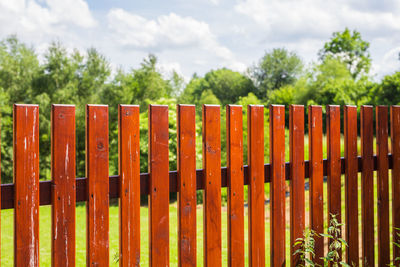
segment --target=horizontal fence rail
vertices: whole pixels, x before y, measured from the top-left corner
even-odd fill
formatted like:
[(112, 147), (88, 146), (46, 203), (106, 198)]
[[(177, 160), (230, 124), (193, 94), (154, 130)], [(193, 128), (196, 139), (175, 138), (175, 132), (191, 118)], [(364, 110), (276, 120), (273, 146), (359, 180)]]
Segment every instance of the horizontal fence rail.
[[(243, 111), (242, 106), (228, 105), (226, 109), (226, 129), (227, 167), (221, 167), (221, 107), (216, 105), (202, 105), (202, 169), (196, 169), (196, 109), (194, 105), (177, 105), (177, 171), (169, 171), (169, 106), (149, 105), (148, 126), (148, 159), (149, 173), (140, 173), (140, 152), (139, 105), (120, 105), (118, 109), (118, 175), (109, 176), (109, 111), (106, 105), (86, 105), (86, 134), (85, 141), (86, 178), (75, 178), (76, 166), (75, 105), (53, 105), (51, 112), (51, 181), (39, 181), (39, 105), (15, 104), (14, 108), (13, 129), (13, 184), (1, 184), (1, 209), (14, 209), (14, 266), (39, 266), (39, 205), (52, 205), (51, 254), (52, 266), (75, 266), (76, 219), (75, 210), (76, 202), (86, 202), (86, 266), (108, 266), (110, 261), (109, 243), (110, 239), (109, 209), (111, 199), (119, 199), (119, 253), (117, 257), (120, 266), (140, 266), (141, 227), (149, 227), (149, 266), (169, 266), (171, 246), (169, 208), (170, 193), (177, 193), (178, 266), (197, 266), (197, 190), (203, 190), (203, 266), (222, 266), (222, 233), (221, 188), (227, 187), (227, 234), (228, 266), (245, 266), (245, 240), (248, 241), (248, 266), (265, 266), (267, 261), (273, 266), (297, 266), (303, 264), (301, 256), (295, 253), (300, 247), (297, 242), (307, 227), (319, 233), (326, 232), (326, 225), (337, 220), (346, 224), (337, 237), (346, 239), (348, 246), (338, 254), (339, 258), (352, 266), (386, 266), (400, 256), (400, 250), (395, 244), (390, 252), (391, 242), (400, 242), (397, 230), (400, 226), (400, 106), (377, 106), (374, 113), (373, 106), (361, 106), (360, 111), (360, 137), (361, 151), (358, 151), (358, 130), (357, 107), (346, 105), (341, 113), (341, 106), (331, 105), (326, 107), (326, 137), (327, 159), (323, 159), (323, 111), (321, 106), (289, 105), (289, 125), (285, 125), (285, 105), (269, 105), (269, 151), (265, 150), (265, 106), (250, 104), (247, 108), (247, 146), (248, 166), (243, 165), (244, 142)], [(315, 262), (320, 265), (332, 240), (322, 236), (315, 236)], [(140, 195), (149, 197), (148, 225), (140, 225)], [(306, 110), (308, 114), (309, 160), (304, 161), (306, 121)], [(309, 179), (309, 222), (306, 226), (305, 179)], [(244, 186), (248, 188), (248, 229), (245, 229)], [(286, 216), (290, 219), (290, 248), (288, 252), (286, 241), (288, 233)], [(269, 221), (265, 219), (266, 198), (269, 198)], [(286, 195), (287, 181), (290, 181), (289, 202)], [(265, 194), (265, 182), (270, 184), (269, 196)], [(269, 154), (270, 164), (264, 162), (265, 152)], [(328, 194), (324, 196), (324, 177)], [(375, 232), (374, 215), (377, 219), (378, 226)], [(269, 238), (269, 256), (265, 249)], [(289, 149), (285, 150), (288, 132)], [(285, 155), (289, 156), (290, 162), (285, 162)], [(374, 155), (374, 137), (376, 145), (376, 155)], [(390, 227), (390, 209), (393, 215)], [(359, 207), (361, 211), (361, 221), (358, 215)], [(268, 222), (269, 236), (265, 230)], [(324, 211), (324, 199), (328, 207)]]
[[(1, 184), (1, 209), (10, 209), (14, 208), (14, 184)], [(51, 205), (51, 189), (52, 181), (39, 181), (40, 205)], [(87, 180), (86, 176), (81, 178), (76, 178), (76, 202), (83, 202), (87, 201), (86, 188), (87, 184)], [(119, 187), (120, 175), (109, 176), (109, 199), (118, 199), (120, 196)], [(149, 173), (140, 173), (140, 195), (149, 195)], [(169, 189), (171, 193), (178, 193), (178, 171), (169, 171)], [(196, 169), (196, 190), (204, 190), (203, 177), (203, 169)], [(221, 187), (228, 187), (228, 167), (221, 167)], [(264, 164), (264, 183), (270, 183), (270, 164)], [(249, 185), (248, 165), (243, 165), (243, 181), (244, 185)], [(291, 180), (290, 169), (290, 162), (285, 162), (285, 180)], [(308, 160), (304, 162), (304, 178), (310, 178), (309, 166), (310, 162)], [(323, 176), (327, 176), (328, 159), (323, 159)], [(362, 172), (362, 156), (357, 156), (358, 172)], [(341, 156), (341, 174), (345, 174), (345, 158)], [(377, 156), (373, 155), (373, 171), (378, 170)], [(388, 168), (393, 170), (393, 158), (391, 154), (388, 154), (389, 164)]]

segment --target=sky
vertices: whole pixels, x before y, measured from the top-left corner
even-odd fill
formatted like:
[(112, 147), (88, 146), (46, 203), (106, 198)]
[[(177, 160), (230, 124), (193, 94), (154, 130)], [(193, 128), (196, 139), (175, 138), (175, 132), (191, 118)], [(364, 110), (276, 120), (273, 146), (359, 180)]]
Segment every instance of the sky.
[(347, 27), (360, 32), (364, 40), (370, 42), (370, 50), (372, 58), (372, 73), (375, 79), (379, 79), (400, 69), (399, 53), (400, 49), (400, 0), (394, 0), (231, 0), (172, 0), (168, 1), (156, 0), (137, 1), (115, 0), (0, 0), (0, 40), (14, 33), (20, 40), (34, 47), (37, 53), (42, 56), (51, 42), (60, 41), (70, 52), (74, 47), (83, 52), (90, 47), (95, 47), (108, 59), (113, 69), (122, 68), (126, 70), (138, 67), (142, 61), (151, 52), (158, 57), (160, 70), (168, 76), (174, 69), (188, 81), (193, 74), (203, 75), (210, 70), (225, 67), (242, 72), (259, 61), (264, 54), (274, 48), (283, 47), (297, 53), (307, 65), (318, 60), (318, 52), (329, 39), (333, 32), (342, 31)]

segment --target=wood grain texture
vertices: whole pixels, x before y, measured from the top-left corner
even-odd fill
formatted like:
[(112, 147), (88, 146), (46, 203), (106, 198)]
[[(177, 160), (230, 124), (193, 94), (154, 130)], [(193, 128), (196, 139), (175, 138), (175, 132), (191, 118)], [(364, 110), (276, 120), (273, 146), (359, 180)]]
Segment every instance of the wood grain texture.
[(271, 174), (270, 194), (271, 204), (271, 231), (270, 229), (271, 237), (271, 266), (285, 266), (285, 228), (286, 224), (285, 219), (285, 142), (285, 107), (281, 105), (270, 105), (270, 152)]
[[(391, 150), (393, 166), (392, 173), (392, 239), (394, 243), (400, 244), (400, 236), (399, 238), (400, 231), (397, 229), (400, 229), (400, 106), (391, 106), (390, 114), (391, 134)], [(393, 246), (393, 259), (400, 257), (400, 248), (394, 245)]]
[(293, 246), (298, 238), (302, 238), (305, 228), (305, 192), (304, 169), (304, 106), (300, 105), (290, 105), (289, 112), (289, 130), (290, 162), (290, 171), (291, 175), (290, 188), (290, 233), (291, 247), (290, 251), (291, 259), (291, 266), (297, 266), (305, 263), (301, 261), (299, 254), (295, 254), (295, 251), (301, 247), (299, 246)]
[(168, 106), (154, 105), (149, 105), (149, 157), (150, 185), (149, 208), (149, 225), (150, 229), (149, 234), (149, 239), (150, 257), (149, 262), (151, 267), (162, 266), (169, 266), (169, 178), (168, 174), (169, 170), (169, 133), (168, 110)]
[(361, 112), (360, 116), (361, 120), (361, 145), (362, 167), (361, 189), (362, 193), (361, 199), (362, 213), (362, 266), (374, 266), (374, 197), (373, 190), (374, 186), (373, 175), (374, 166), (373, 153), (373, 107), (364, 105), (361, 108)]
[(348, 244), (346, 248), (346, 262), (352, 266), (359, 266), (359, 252), (358, 205), (358, 181), (357, 136), (357, 107), (355, 106), (346, 105), (344, 108), (344, 137), (345, 167), (346, 171), (345, 178), (345, 208), (346, 224), (345, 222), (346, 230), (346, 240)]
[(39, 105), (25, 105), (15, 104), (13, 111), (13, 154), (15, 194), (14, 227), (14, 266), (39, 266)]
[(248, 205), (249, 245), (249, 266), (265, 266), (265, 208), (264, 185), (264, 106), (258, 105), (248, 105), (248, 167), (249, 184), (248, 189)]
[[(327, 191), (328, 197), (328, 225), (329, 225), (333, 215), (335, 215), (338, 222), (342, 223), (341, 214), (341, 159), (340, 136), (340, 106), (332, 105), (328, 105), (326, 109), (327, 109), (327, 147), (328, 169)], [(328, 243), (331, 244), (331, 238)]]
[(86, 204), (87, 216), (87, 246), (86, 248), (87, 254), (86, 258), (87, 262), (87, 266), (109, 266), (109, 181), (108, 177), (109, 173), (109, 151), (108, 120), (108, 106), (96, 105), (87, 105), (86, 110), (86, 162), (87, 190), (88, 200)]
[(52, 252), (51, 256), (52, 260), (52, 266), (75, 266), (75, 230), (76, 220), (75, 216), (76, 202), (76, 187), (75, 183), (76, 169), (76, 154), (75, 149), (76, 145), (75, 128), (75, 106), (67, 105), (52, 105), (51, 122), (52, 127), (51, 132), (52, 182)]
[(378, 266), (388, 266), (390, 263), (390, 242), (389, 219), (389, 194), (388, 171), (388, 106), (376, 106), (376, 153), (378, 161), (377, 180), (378, 185), (377, 189), (378, 193)]
[(177, 105), (177, 112), (178, 154), (178, 212), (178, 265), (183, 267), (196, 266), (196, 186), (196, 124), (195, 126), (196, 111), (194, 105)]
[[(322, 106), (309, 106), (308, 110), (309, 134), (309, 171), (310, 177), (309, 181), (310, 185), (310, 228), (317, 233), (323, 233), (324, 216), (323, 215), (323, 174), (324, 176), (323, 167), (324, 169), (323, 160), (323, 137), (322, 114)], [(315, 236), (315, 255), (314, 259), (316, 264), (323, 265), (323, 260), (320, 258), (324, 256), (324, 238), (321, 236)]]
[(244, 198), (243, 149), (243, 119), (242, 106), (227, 105), (226, 112), (227, 145), (227, 156), (228, 178), (228, 259), (228, 266), (244, 266), (245, 262), (244, 247), (245, 242), (244, 237)]
[(221, 252), (221, 166), (221, 144), (220, 121), (220, 106), (210, 105), (203, 105), (203, 164), (204, 174), (203, 209), (204, 213), (203, 217), (204, 223), (203, 239), (204, 249), (204, 266), (209, 267), (213, 266), (217, 267), (222, 265)]
[(139, 106), (127, 105), (119, 105), (118, 112), (118, 141), (119, 177), (120, 177), (119, 190), (119, 266), (139, 266), (140, 260), (140, 149), (139, 145), (140, 141), (139, 118)]

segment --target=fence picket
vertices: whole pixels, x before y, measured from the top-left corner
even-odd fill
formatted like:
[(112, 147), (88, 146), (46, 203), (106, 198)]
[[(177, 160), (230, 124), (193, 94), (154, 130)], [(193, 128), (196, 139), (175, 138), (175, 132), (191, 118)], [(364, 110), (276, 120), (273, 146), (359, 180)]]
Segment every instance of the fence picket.
[(120, 197), (119, 204), (119, 266), (139, 266), (140, 260), (140, 157), (139, 159), (140, 152), (139, 145), (140, 141), (139, 120), (139, 106), (125, 105), (119, 105), (118, 112), (118, 134), (119, 140), (118, 144), (119, 152), (119, 175), (120, 179), (119, 188), (119, 195)]
[[(342, 222), (341, 217), (341, 158), (340, 135), (340, 106), (332, 105), (327, 105), (327, 116), (326, 120), (327, 126), (327, 146), (328, 168), (327, 192), (328, 196), (328, 225), (332, 219), (331, 215), (335, 215), (338, 222)], [(331, 244), (331, 238), (327, 244)]]
[(376, 151), (378, 167), (377, 173), (378, 193), (378, 266), (388, 266), (390, 263), (390, 244), (389, 221), (389, 195), (388, 172), (388, 164), (389, 166), (388, 158), (388, 106), (376, 106)]
[(178, 150), (177, 148), (178, 156), (178, 203), (178, 266), (196, 266), (196, 181), (196, 127), (195, 123), (196, 111), (194, 105), (178, 105), (177, 108), (178, 117), (177, 115)]
[(86, 161), (87, 189), (87, 248), (86, 246), (87, 254), (86, 258), (87, 262), (87, 266), (109, 266), (109, 181), (108, 177), (109, 171), (109, 164), (108, 110), (108, 106), (96, 105), (87, 105), (86, 116)]
[(271, 239), (270, 237), (271, 245), (271, 266), (285, 266), (285, 245), (286, 241), (285, 236), (285, 184), (286, 186), (285, 177), (285, 106), (279, 105), (270, 105), (270, 152), (271, 174), (270, 194), (271, 204)]
[(300, 105), (290, 105), (289, 111), (290, 113), (289, 132), (290, 138), (289, 142), (290, 148), (290, 172), (291, 176), (290, 187), (290, 228), (291, 232), (290, 237), (291, 241), (290, 244), (291, 266), (297, 266), (305, 263), (300, 260), (300, 254), (295, 254), (295, 251), (301, 247), (299, 246), (294, 246), (297, 239), (303, 237), (303, 233), (305, 229), (305, 195), (304, 166), (304, 106)]
[(208, 267), (215, 266), (217, 267), (222, 265), (221, 252), (221, 152), (220, 119), (220, 106), (212, 105), (203, 105), (203, 151), (204, 195), (203, 199), (204, 207), (204, 213), (203, 217), (204, 223), (203, 237), (204, 247), (204, 266)]
[(52, 127), (51, 133), (52, 161), (52, 211), (52, 266), (75, 266), (75, 212), (76, 206), (75, 173), (76, 169), (75, 146), (75, 106), (67, 105), (52, 105), (51, 123)]
[(248, 157), (249, 175), (248, 198), (249, 210), (248, 214), (249, 226), (249, 266), (265, 266), (265, 209), (264, 186), (264, 106), (252, 105), (248, 105)]
[(39, 105), (25, 105), (15, 104), (14, 107), (13, 125), (14, 129), (13, 150), (15, 195), (14, 230), (14, 266), (39, 266)]
[(374, 208), (374, 197), (373, 190), (374, 186), (373, 175), (374, 166), (373, 157), (373, 107), (364, 105), (361, 108), (361, 112), (360, 116), (361, 120), (361, 147), (362, 167), (361, 188), (362, 194), (361, 198), (362, 214), (362, 266), (374, 266)]
[(244, 203), (243, 154), (243, 119), (242, 106), (227, 105), (226, 112), (227, 145), (227, 156), (228, 178), (228, 250), (228, 266), (244, 266), (245, 257), (244, 256)]
[(168, 106), (154, 105), (149, 105), (149, 143), (149, 161), (150, 183), (149, 210), (149, 230), (150, 266), (154, 267), (159, 266), (169, 266), (169, 181), (168, 177), (169, 167), (169, 139)]
[[(391, 134), (391, 151), (393, 164), (392, 175), (392, 238), (394, 243), (400, 244), (400, 231), (397, 229), (400, 229), (400, 106), (391, 106), (390, 114)], [(400, 249), (397, 245), (393, 245), (393, 259), (400, 257)]]
[(346, 204), (345, 206), (346, 210), (345, 214), (346, 224), (346, 240), (348, 244), (346, 248), (346, 262), (352, 266), (359, 266), (359, 250), (358, 217), (358, 170), (357, 147), (357, 107), (355, 106), (346, 105), (344, 109), (344, 140), (345, 144), (344, 148), (345, 156), (345, 200)]
[[(323, 225), (324, 221), (323, 214), (323, 140), (322, 117), (322, 106), (309, 106), (308, 110), (309, 112), (308, 116), (309, 134), (309, 171), (310, 177), (309, 181), (310, 185), (310, 228), (318, 234), (323, 232)], [(324, 256), (324, 237), (317, 235), (315, 238), (315, 254), (314, 259), (316, 264), (323, 265), (323, 260), (320, 258)]]

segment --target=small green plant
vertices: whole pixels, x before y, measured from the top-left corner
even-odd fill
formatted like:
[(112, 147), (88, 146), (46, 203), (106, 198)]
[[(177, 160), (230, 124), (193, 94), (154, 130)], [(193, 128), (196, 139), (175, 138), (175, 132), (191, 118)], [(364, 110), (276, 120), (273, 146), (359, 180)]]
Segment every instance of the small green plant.
[(295, 255), (299, 254), (300, 256), (301, 263), (296, 265), (298, 266), (303, 267), (309, 266), (313, 267), (317, 265), (313, 262), (313, 260), (315, 256), (314, 250), (315, 242), (314, 236), (316, 235), (315, 231), (311, 229), (306, 229), (303, 233), (303, 237), (301, 238), (296, 239), (296, 241), (294, 245), (295, 247), (299, 246), (299, 248), (294, 252), (294, 256)]
[[(397, 242), (396, 241), (396, 240), (400, 240), (400, 228), (396, 228), (395, 226), (394, 230), (396, 231), (396, 235), (397, 237), (395, 241), (393, 241), (393, 245), (399, 248), (400, 248), (400, 244)], [(393, 262), (388, 266), (392, 267), (399, 266), (400, 262), (400, 257), (396, 257), (397, 258), (393, 259)]]
[(321, 233), (319, 234), (312, 230), (308, 229), (304, 231), (302, 238), (298, 238), (293, 246), (300, 246), (293, 254), (300, 254), (301, 264), (296, 265), (302, 267), (308, 267), (321, 266), (314, 262), (315, 255), (314, 251), (315, 241), (315, 236), (321, 236), (326, 237), (329, 241), (330, 245), (329, 245), (327, 254), (322, 258), (324, 262), (324, 267), (330, 265), (334, 267), (343, 266), (351, 266), (346, 263), (340, 260), (340, 253), (343, 248), (347, 246), (347, 242), (341, 238), (341, 228), (344, 224), (339, 222), (336, 215), (331, 214), (330, 224), (328, 228), (328, 233), (326, 234)]
[(320, 235), (327, 238), (329, 243), (328, 251), (325, 257), (323, 257), (324, 265), (327, 266), (331, 263), (331, 266), (335, 267), (342, 266), (350, 266), (350, 265), (340, 260), (340, 255), (343, 248), (344, 247), (348, 246), (346, 241), (341, 238), (341, 228), (344, 224), (338, 221), (337, 215), (331, 214), (330, 224), (328, 228), (328, 233), (326, 234), (321, 233)]

